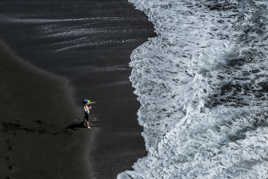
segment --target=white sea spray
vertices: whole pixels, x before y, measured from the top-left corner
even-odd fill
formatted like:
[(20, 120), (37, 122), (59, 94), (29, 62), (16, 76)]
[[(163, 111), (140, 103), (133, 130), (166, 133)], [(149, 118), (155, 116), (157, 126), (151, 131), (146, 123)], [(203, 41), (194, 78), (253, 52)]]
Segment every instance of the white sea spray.
[(148, 153), (146, 157), (138, 160), (133, 167), (134, 171), (126, 171), (118, 175), (119, 179), (129, 178), (146, 179), (155, 178), (174, 179), (186, 178), (215, 179), (224, 178), (263, 179), (268, 176), (268, 132), (267, 128), (268, 106), (268, 62), (267, 58), (268, 38), (267, 28), (268, 22), (267, 2), (263, 0), (255, 1), (247, 0), (243, 1), (235, 0), (195, 0), (191, 1), (181, 0), (130, 0), (139, 10), (144, 11), (154, 25), (158, 37), (150, 39), (132, 52), (130, 65), (133, 69), (130, 78), (141, 106), (138, 112), (138, 120), (140, 125), (144, 127), (143, 135)]

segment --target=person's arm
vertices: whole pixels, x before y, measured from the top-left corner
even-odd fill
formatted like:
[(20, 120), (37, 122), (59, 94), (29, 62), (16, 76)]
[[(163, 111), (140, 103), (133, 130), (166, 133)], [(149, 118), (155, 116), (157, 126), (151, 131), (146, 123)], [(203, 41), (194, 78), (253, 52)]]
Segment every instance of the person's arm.
[(95, 104), (97, 102), (93, 101), (89, 103), (88, 104), (88, 105)]
[(89, 113), (89, 107), (85, 105), (84, 107), (84, 111), (87, 113)]

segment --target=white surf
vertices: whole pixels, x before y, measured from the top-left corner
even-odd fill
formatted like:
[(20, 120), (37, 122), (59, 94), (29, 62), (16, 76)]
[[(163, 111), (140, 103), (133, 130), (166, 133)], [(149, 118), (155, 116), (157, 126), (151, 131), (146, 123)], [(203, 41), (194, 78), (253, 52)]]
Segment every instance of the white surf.
[(268, 175), (268, 130), (267, 126), (268, 108), (268, 48), (268, 35), (267, 31), (268, 19), (268, 3), (264, 0), (246, 1), (232, 0), (179, 0), (130, 0), (138, 9), (146, 13), (150, 20), (154, 25), (157, 37), (150, 39), (132, 52), (130, 65), (133, 69), (130, 78), (141, 106), (138, 112), (138, 120), (140, 125), (144, 127), (143, 136), (145, 140), (146, 149), (148, 153), (146, 157), (139, 159), (133, 166), (133, 170), (120, 173), (117, 179), (126, 179), (130, 178), (141, 179), (159, 178), (168, 179), (189, 179), (193, 178), (208, 179), (242, 178), (247, 179), (265, 179)]

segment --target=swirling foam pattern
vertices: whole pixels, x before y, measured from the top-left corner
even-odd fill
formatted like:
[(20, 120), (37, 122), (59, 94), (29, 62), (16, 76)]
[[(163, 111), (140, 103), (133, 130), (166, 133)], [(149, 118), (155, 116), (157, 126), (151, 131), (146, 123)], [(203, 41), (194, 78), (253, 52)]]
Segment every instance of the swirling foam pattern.
[(141, 106), (138, 112), (139, 123), (144, 127), (143, 135), (148, 153), (146, 157), (138, 160), (133, 167), (134, 171), (126, 171), (118, 175), (119, 179), (133, 178), (138, 179), (191, 179), (195, 178), (202, 179), (223, 179), (227, 178), (252, 179), (264, 179), (268, 177), (268, 58), (268, 2), (264, 0), (191, 0), (129, 0), (140, 10), (144, 11), (148, 16), (150, 21), (154, 24), (157, 37), (151, 39), (133, 51), (131, 58), (132, 73), (130, 79), (137, 95)]

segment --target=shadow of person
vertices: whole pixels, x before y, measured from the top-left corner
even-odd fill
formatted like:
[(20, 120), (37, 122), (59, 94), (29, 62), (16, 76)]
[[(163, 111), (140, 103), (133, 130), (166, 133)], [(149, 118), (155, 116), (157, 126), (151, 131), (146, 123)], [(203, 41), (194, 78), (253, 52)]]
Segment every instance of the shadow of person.
[(64, 129), (68, 130), (76, 130), (81, 128), (85, 128), (84, 121), (79, 121), (81, 122), (75, 122), (69, 125)]

